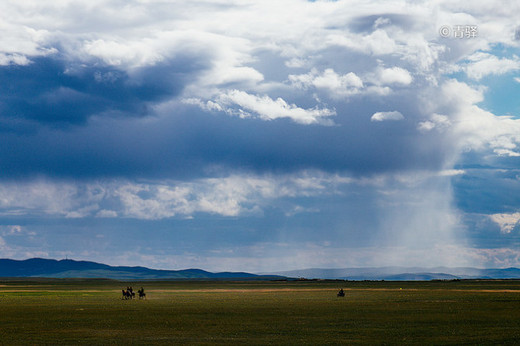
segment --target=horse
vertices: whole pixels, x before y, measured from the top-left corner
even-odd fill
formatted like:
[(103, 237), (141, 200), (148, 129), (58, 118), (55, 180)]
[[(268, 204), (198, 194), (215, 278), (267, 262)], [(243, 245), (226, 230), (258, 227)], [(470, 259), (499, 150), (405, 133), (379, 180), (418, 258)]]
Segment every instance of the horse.
[(144, 293), (144, 289), (142, 288), (138, 290), (139, 299), (146, 299), (146, 294)]
[(130, 290), (126, 290), (122, 289), (122, 299), (126, 300), (135, 298), (135, 293)]
[(345, 293), (344, 293), (343, 289), (339, 289), (341, 290), (337, 293), (337, 297), (345, 297)]

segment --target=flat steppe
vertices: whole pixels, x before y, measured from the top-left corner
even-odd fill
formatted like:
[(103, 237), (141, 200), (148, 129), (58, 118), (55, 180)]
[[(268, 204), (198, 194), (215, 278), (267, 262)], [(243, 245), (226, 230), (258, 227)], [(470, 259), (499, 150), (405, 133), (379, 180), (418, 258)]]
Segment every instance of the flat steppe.
[[(249, 281), (243, 282), (197, 281), (122, 282), (107, 280), (54, 279), (0, 279), (0, 345), (108, 344), (137, 345), (160, 344), (195, 344), (310, 345), (367, 344), (520, 344), (520, 280), (479, 280), (408, 282), (294, 281)], [(145, 289), (147, 300), (121, 300), (121, 289), (128, 287)], [(339, 299), (336, 294), (341, 287), (347, 295)]]

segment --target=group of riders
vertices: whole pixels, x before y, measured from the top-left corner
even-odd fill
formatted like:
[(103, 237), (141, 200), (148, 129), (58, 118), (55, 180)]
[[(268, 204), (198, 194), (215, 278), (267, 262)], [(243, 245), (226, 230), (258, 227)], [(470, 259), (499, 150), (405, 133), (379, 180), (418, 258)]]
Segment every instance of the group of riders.
[[(129, 299), (134, 299), (136, 296), (135, 292), (134, 292), (132, 287), (127, 287), (127, 289), (122, 289), (122, 299), (126, 300)], [(146, 295), (143, 288), (142, 287), (137, 291), (138, 295), (138, 298), (141, 299), (146, 299)]]
[[(134, 299), (136, 295), (132, 287), (127, 287), (127, 289), (122, 289), (122, 299)], [(138, 295), (138, 299), (146, 299), (146, 295), (143, 288), (142, 287), (137, 291)], [(345, 297), (345, 293), (343, 289), (340, 289), (338, 293), (337, 292), (337, 297)]]

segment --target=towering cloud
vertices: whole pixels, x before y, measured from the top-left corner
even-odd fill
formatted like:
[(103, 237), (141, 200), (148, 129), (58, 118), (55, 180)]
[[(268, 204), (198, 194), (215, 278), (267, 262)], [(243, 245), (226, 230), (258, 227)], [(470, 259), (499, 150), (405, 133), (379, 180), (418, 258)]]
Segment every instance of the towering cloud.
[[(142, 261), (151, 266), (203, 266), (207, 269), (275, 270), (311, 265), (332, 266), (405, 264), (488, 265), (517, 265), (518, 251), (509, 241), (517, 236), (515, 218), (520, 209), (510, 194), (519, 190), (518, 174), (520, 134), (519, 106), (514, 93), (520, 91), (517, 28), (518, 3), (511, 0), (496, 6), (435, 0), (414, 4), (398, 1), (189, 1), (100, 1), (68, 2), (4, 1), (0, 7), (0, 248), (6, 257), (77, 255), (86, 259), (101, 259), (114, 264), (131, 264)], [(475, 26), (475, 35), (464, 33)]]

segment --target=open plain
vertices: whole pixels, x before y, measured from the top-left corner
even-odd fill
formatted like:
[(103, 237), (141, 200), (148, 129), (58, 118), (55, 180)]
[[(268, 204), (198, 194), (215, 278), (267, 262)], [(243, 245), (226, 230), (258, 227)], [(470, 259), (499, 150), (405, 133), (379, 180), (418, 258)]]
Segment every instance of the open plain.
[[(124, 282), (108, 280), (93, 280), (14, 279), (0, 281), (0, 343), (5, 345), (96, 344), (201, 344), (307, 344), (312, 345), (349, 344), (513, 344), (520, 340), (520, 280), (401, 282), (303, 281), (257, 281), (235, 282), (216, 281)], [(121, 289), (131, 286), (136, 290), (144, 286), (147, 300), (121, 300)], [(339, 299), (336, 294), (341, 287), (347, 295)]]

